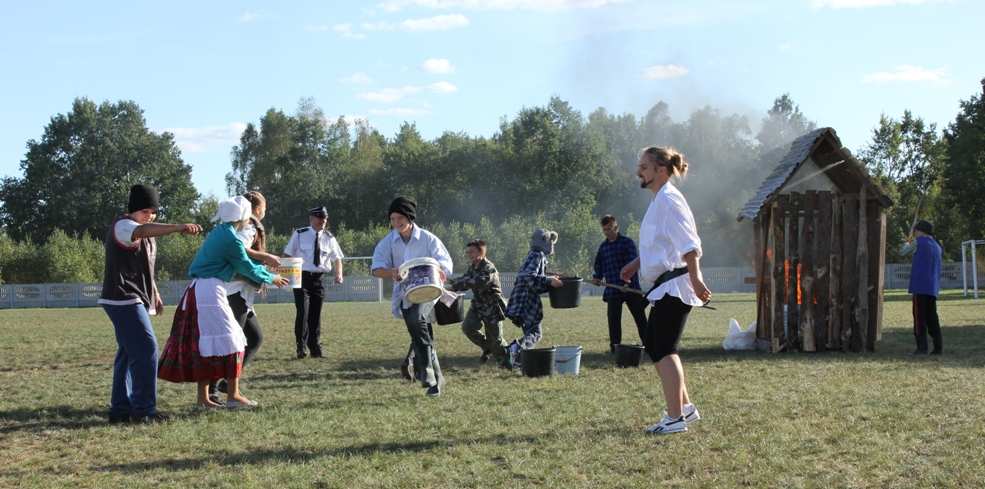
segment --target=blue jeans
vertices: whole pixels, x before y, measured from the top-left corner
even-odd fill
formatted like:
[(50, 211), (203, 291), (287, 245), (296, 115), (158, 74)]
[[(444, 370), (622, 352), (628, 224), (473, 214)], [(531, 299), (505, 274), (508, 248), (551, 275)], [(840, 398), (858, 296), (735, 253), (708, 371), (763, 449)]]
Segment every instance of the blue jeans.
[(126, 306), (102, 305), (113, 324), (118, 348), (114, 362), (111, 395), (110, 415), (125, 416), (139, 417), (152, 415), (156, 412), (158, 348), (157, 342), (147, 310), (143, 304), (125, 305)]

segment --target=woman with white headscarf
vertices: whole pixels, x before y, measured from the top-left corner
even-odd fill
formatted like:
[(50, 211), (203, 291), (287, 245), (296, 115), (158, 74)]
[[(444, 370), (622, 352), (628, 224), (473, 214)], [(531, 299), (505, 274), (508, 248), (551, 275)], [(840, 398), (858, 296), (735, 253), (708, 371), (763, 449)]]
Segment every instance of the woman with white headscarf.
[(177, 307), (170, 336), (161, 354), (158, 374), (161, 379), (177, 382), (197, 382), (198, 406), (212, 408), (221, 406), (208, 398), (208, 385), (219, 379), (226, 379), (228, 385), (226, 406), (230, 408), (255, 407), (257, 403), (242, 396), (238, 387), (246, 338), (228, 303), (225, 285), (236, 273), (256, 283), (286, 285), (287, 280), (271, 273), (248, 257), (243, 241), (237, 237), (237, 232), (249, 218), (253, 207), (244, 197), (238, 197), (220, 202), (217, 216), (220, 223), (206, 238), (189, 268), (189, 275), (193, 280), (184, 293)]

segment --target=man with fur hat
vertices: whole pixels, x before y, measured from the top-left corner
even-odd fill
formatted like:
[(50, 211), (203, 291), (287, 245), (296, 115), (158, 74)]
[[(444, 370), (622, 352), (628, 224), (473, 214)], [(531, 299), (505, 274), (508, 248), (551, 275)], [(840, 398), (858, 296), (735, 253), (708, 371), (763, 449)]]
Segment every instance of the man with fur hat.
[(437, 299), (420, 304), (411, 303), (404, 295), (404, 283), (399, 271), (401, 265), (410, 259), (430, 257), (439, 263), (439, 274), (442, 281), (452, 274), (453, 264), (447, 249), (438, 237), (416, 224), (416, 202), (406, 197), (398, 197), (391, 202), (388, 211), (388, 216), (392, 230), (376, 245), (371, 266), (373, 276), (394, 280), (391, 305), (393, 316), (404, 321), (410, 336), (414, 375), (424, 388), (426, 396), (435, 397), (440, 395), (444, 382), (437, 356), (430, 316)]
[(533, 233), (530, 246), (530, 251), (523, 264), (518, 272), (505, 315), (518, 326), (522, 328), (523, 336), (506, 347), (504, 366), (511, 367), (516, 365), (520, 349), (532, 349), (542, 337), (543, 306), (540, 295), (548, 291), (549, 287), (562, 287), (562, 282), (555, 276), (549, 276), (546, 271), (549, 256), (554, 254), (554, 246), (558, 239), (558, 233), (538, 228)]
[(933, 227), (931, 223), (921, 220), (915, 224), (912, 231), (915, 243), (915, 247), (908, 290), (912, 295), (912, 306), (916, 346), (915, 355), (928, 354), (927, 333), (933, 341), (933, 350), (929, 353), (937, 355), (942, 354), (942, 333), (936, 307), (936, 301), (939, 294), (942, 256), (942, 248), (933, 236)]

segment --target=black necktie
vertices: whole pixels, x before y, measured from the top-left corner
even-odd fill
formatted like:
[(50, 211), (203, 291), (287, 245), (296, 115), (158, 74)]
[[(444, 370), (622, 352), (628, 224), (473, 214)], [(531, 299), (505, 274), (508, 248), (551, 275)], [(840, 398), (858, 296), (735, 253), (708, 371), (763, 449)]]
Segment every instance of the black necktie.
[(319, 240), (320, 231), (316, 231), (315, 237), (314, 252), (313, 262), (316, 267), (320, 265), (320, 238)]

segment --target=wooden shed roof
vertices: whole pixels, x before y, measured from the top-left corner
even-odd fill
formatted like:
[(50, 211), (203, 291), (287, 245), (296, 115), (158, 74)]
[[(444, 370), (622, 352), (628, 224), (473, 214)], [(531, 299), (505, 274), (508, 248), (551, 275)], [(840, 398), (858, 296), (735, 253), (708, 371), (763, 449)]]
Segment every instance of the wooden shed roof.
[(763, 207), (769, 204), (797, 171), (808, 159), (812, 159), (822, 170), (832, 165), (838, 165), (824, 173), (842, 193), (857, 193), (864, 184), (869, 195), (878, 200), (883, 207), (889, 207), (893, 203), (870, 177), (861, 163), (857, 161), (848, 149), (843, 147), (833, 128), (827, 127), (814, 130), (795, 139), (788, 145), (782, 146), (766, 152), (759, 162), (764, 165), (775, 165), (773, 172), (765, 179), (756, 193), (744, 206), (738, 216), (739, 220), (756, 218)]

